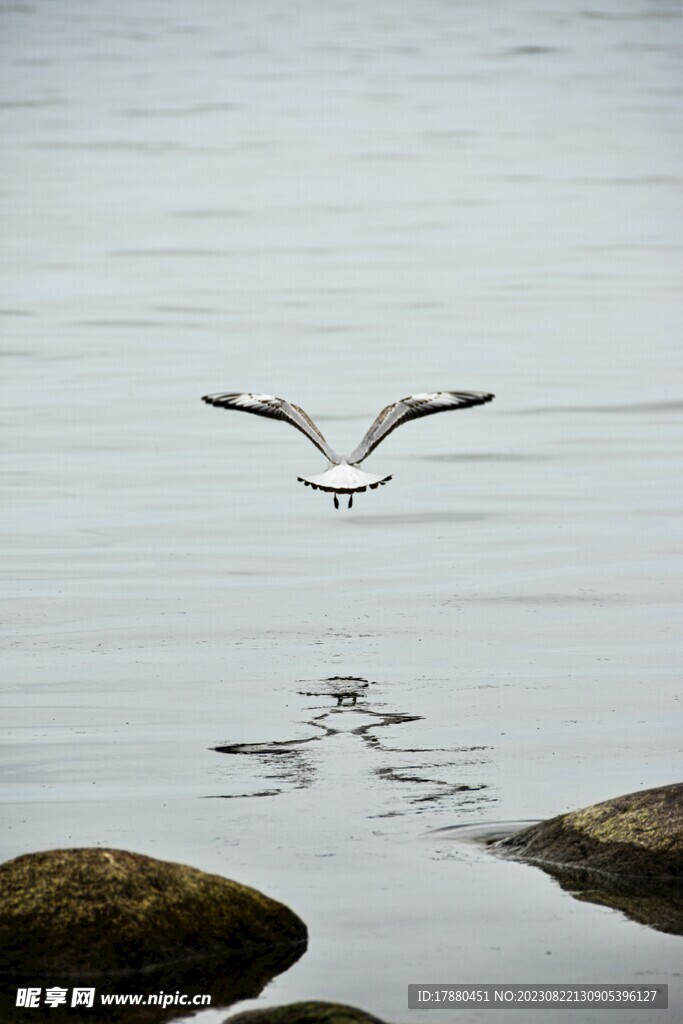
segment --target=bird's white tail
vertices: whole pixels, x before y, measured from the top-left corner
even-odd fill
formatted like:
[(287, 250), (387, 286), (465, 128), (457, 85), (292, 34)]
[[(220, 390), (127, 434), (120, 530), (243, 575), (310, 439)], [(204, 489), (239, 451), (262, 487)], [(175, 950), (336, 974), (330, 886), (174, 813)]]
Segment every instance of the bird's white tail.
[(369, 488), (373, 490), (392, 479), (391, 475), (382, 477), (371, 474), (347, 463), (342, 462), (329, 468), (326, 472), (315, 476), (307, 477), (300, 476), (296, 478), (306, 486), (337, 494), (351, 494), (365, 491)]

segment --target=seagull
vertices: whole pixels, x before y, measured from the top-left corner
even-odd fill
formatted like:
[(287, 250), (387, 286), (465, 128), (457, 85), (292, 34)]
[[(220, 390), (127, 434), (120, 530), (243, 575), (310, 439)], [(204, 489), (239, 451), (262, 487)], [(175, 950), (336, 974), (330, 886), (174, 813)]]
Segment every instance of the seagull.
[(328, 460), (328, 468), (323, 474), (297, 477), (298, 481), (317, 490), (334, 493), (334, 508), (339, 509), (339, 494), (349, 495), (348, 508), (353, 507), (353, 494), (377, 489), (392, 479), (392, 475), (380, 476), (363, 471), (358, 467), (390, 433), (403, 423), (428, 415), (489, 403), (495, 396), (490, 393), (470, 391), (440, 391), (412, 395), (387, 405), (379, 414), (354, 451), (349, 456), (339, 456), (328, 444), (321, 431), (302, 408), (281, 398), (265, 394), (245, 393), (221, 393), (202, 396), (202, 401), (215, 407), (246, 412), (264, 417), (286, 421), (305, 435)]

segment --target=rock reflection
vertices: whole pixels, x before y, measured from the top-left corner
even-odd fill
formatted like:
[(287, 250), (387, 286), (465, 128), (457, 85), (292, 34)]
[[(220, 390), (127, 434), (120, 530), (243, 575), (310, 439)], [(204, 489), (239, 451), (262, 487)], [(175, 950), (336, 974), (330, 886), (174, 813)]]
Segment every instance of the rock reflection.
[[(201, 1004), (192, 1005), (192, 998), (210, 995), (212, 1009), (228, 1008), (237, 1002), (257, 997), (271, 980), (291, 967), (302, 955), (305, 949), (288, 947), (259, 956), (212, 957), (191, 963), (170, 965), (161, 970), (127, 975), (123, 977), (106, 975), (60, 978), (53, 973), (44, 979), (36, 973), (25, 979), (17, 977), (4, 978), (0, 991), (0, 1020), (5, 1024), (25, 1024), (27, 1017), (36, 1021), (68, 1020), (70, 1024), (93, 1024), (100, 1021), (109, 1024), (160, 1024), (180, 1018), (185, 1019), (202, 1009)], [(28, 1010), (15, 1006), (18, 988), (41, 988), (41, 994), (57, 986), (66, 992), (66, 1005), (51, 1006), (44, 1003)], [(74, 988), (95, 988), (94, 1005), (71, 1008), (70, 1004)], [(153, 999), (157, 1001), (151, 1005), (135, 1005), (129, 1002), (106, 1006), (102, 1005), (101, 995), (124, 997), (128, 995), (142, 997), (146, 1004)], [(179, 1001), (182, 996), (188, 997), (184, 1005)]]
[(538, 867), (557, 881), (562, 889), (579, 901), (592, 903), (618, 910), (632, 920), (661, 932), (683, 936), (683, 883), (643, 878), (627, 878), (606, 875), (585, 870), (567, 869), (553, 865), (537, 863)]

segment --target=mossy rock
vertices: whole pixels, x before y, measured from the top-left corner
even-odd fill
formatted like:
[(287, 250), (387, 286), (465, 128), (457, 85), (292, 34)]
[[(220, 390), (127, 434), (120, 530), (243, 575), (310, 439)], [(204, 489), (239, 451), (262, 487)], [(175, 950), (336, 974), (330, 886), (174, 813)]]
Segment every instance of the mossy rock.
[(290, 1003), (283, 1006), (245, 1012), (227, 1019), (224, 1024), (384, 1024), (379, 1019), (359, 1009), (345, 1005), (318, 1001)]
[(683, 784), (674, 784), (622, 796), (533, 825), (499, 842), (496, 847), (500, 852), (534, 864), (582, 870), (621, 878), (644, 878), (683, 882)]
[(24, 855), (0, 865), (0, 974), (60, 979), (124, 975), (144, 970), (191, 964), (210, 957), (233, 957), (244, 964), (277, 953), (303, 952), (308, 937), (305, 925), (289, 908), (242, 884), (189, 867), (119, 850), (95, 848), (81, 848)]
[(619, 910), (632, 920), (669, 934), (683, 935), (683, 785), (676, 784), (620, 797), (528, 827), (491, 845), (496, 852), (539, 866), (576, 899)]

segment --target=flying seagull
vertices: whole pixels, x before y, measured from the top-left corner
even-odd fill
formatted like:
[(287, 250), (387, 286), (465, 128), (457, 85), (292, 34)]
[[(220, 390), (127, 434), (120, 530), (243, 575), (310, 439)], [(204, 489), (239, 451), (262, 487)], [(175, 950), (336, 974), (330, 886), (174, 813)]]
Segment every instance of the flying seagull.
[(349, 456), (340, 456), (330, 447), (319, 429), (303, 409), (281, 398), (263, 394), (243, 393), (221, 393), (203, 396), (202, 400), (209, 405), (286, 421), (305, 435), (328, 460), (328, 468), (324, 473), (314, 476), (296, 478), (306, 486), (333, 493), (335, 508), (339, 508), (338, 494), (349, 494), (348, 508), (352, 507), (354, 493), (375, 489), (392, 479), (391, 475), (381, 477), (361, 470), (359, 466), (392, 431), (402, 424), (424, 416), (487, 403), (496, 397), (490, 393), (467, 391), (441, 391), (412, 395), (386, 406), (379, 414), (355, 450)]

